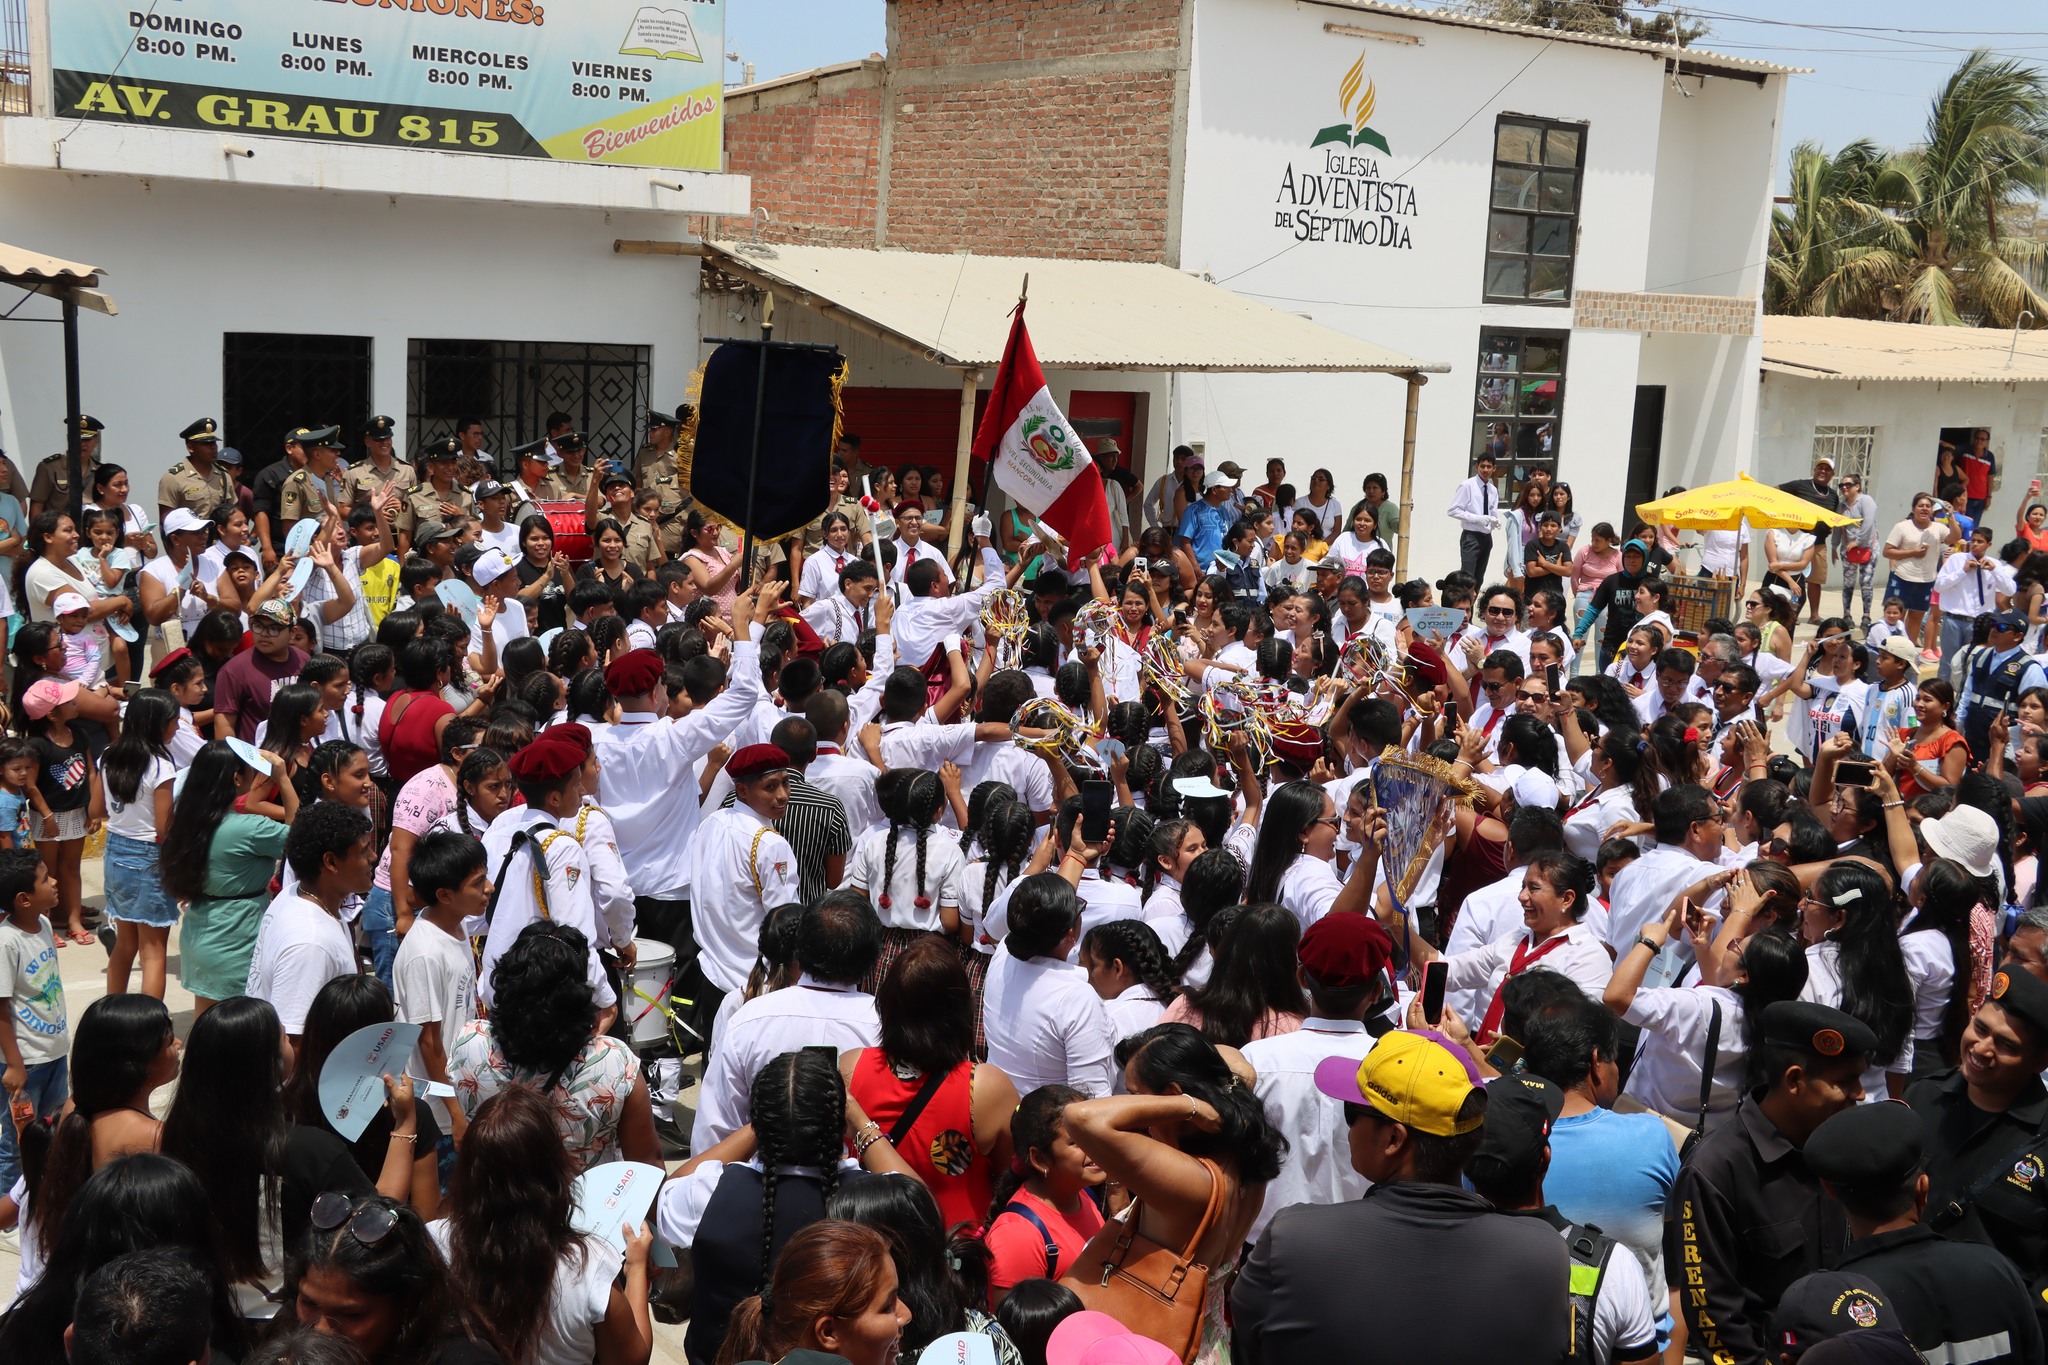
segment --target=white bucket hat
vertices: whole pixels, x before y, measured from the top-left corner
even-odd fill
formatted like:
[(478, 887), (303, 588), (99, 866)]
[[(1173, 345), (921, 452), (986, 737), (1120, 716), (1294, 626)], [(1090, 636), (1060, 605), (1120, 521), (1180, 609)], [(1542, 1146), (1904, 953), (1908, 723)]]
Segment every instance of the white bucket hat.
[(1920, 830), (1930, 848), (1938, 855), (1961, 864), (1975, 877), (1990, 877), (1994, 875), (1999, 833), (1994, 818), (1973, 806), (1957, 806), (1946, 815), (1923, 821)]

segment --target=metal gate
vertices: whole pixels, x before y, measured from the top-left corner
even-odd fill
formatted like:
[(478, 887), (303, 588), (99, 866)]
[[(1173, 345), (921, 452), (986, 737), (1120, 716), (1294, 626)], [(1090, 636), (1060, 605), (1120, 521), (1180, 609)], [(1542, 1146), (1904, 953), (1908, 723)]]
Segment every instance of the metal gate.
[(252, 483), (263, 468), (284, 458), (284, 436), (298, 426), (338, 424), (353, 459), (360, 454), (360, 429), (370, 415), (372, 339), (365, 337), (328, 336), (306, 334), (224, 333), (222, 422), (227, 442), (242, 451), (245, 481)]
[(604, 456), (629, 461), (641, 442), (641, 418), (649, 406), (651, 350), (646, 346), (551, 342), (415, 339), (408, 343), (408, 432), (415, 444), (452, 435), (459, 420), (475, 417), (485, 425), (485, 448), (499, 456), (504, 472), (511, 472), (505, 461), (508, 450), (544, 434), (546, 419), (552, 412), (565, 412), (589, 443), (591, 461)]

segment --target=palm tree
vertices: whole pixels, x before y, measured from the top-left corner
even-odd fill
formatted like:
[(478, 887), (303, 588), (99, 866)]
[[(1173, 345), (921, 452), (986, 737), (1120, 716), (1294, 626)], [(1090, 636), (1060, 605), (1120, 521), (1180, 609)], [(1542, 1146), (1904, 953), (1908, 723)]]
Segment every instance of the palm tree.
[(1794, 150), (1792, 213), (1775, 213), (1767, 291), (1775, 310), (1950, 325), (2013, 326), (2028, 309), (2039, 324), (2048, 317), (2048, 301), (2037, 286), (2048, 248), (2036, 240), (1999, 235), (1998, 219), (2005, 206), (2027, 201), (2048, 187), (2048, 82), (2038, 69), (1979, 50), (1966, 58), (1935, 96), (1923, 145), (1886, 157), (1873, 159), (1868, 143), (1854, 143), (1830, 159), (1807, 143)]
[(1795, 146), (1790, 157), (1790, 208), (1773, 208), (1765, 286), (1765, 308), (1770, 313), (1796, 315), (1858, 315), (1858, 301), (1842, 297), (1836, 285), (1848, 246), (1860, 237), (1867, 243), (1882, 215), (1880, 184), (1886, 173), (1886, 156), (1869, 138), (1851, 142), (1830, 157), (1816, 142), (1804, 141)]

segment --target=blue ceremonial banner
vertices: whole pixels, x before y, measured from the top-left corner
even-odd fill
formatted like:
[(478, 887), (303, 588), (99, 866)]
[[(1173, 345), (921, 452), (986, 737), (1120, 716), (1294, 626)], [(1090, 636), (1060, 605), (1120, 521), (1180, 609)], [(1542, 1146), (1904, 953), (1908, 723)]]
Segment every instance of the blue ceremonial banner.
[(716, 171), (722, 168), (723, 0), (161, 0), (60, 0), (48, 7), (56, 116), (248, 134), (565, 160)]

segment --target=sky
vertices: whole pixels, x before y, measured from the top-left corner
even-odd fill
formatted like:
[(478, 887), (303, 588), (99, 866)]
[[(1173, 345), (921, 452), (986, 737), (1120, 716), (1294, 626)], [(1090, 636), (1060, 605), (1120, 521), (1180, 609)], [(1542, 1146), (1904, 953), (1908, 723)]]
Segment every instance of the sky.
[[(1831, 150), (1857, 137), (1870, 137), (1882, 146), (1901, 147), (1919, 139), (1937, 86), (1974, 46), (2048, 65), (2048, 8), (2038, 0), (1950, 0), (1938, 6), (1912, 0), (1709, 0), (1686, 10), (1711, 26), (1698, 45), (1730, 54), (1815, 69), (1792, 79), (1780, 149), (1780, 180), (1785, 152), (1801, 140), (1814, 140)], [(762, 79), (881, 52), (885, 45), (885, 0), (727, 0), (727, 51), (740, 53)], [(727, 81), (740, 80), (740, 63), (727, 61)]]

